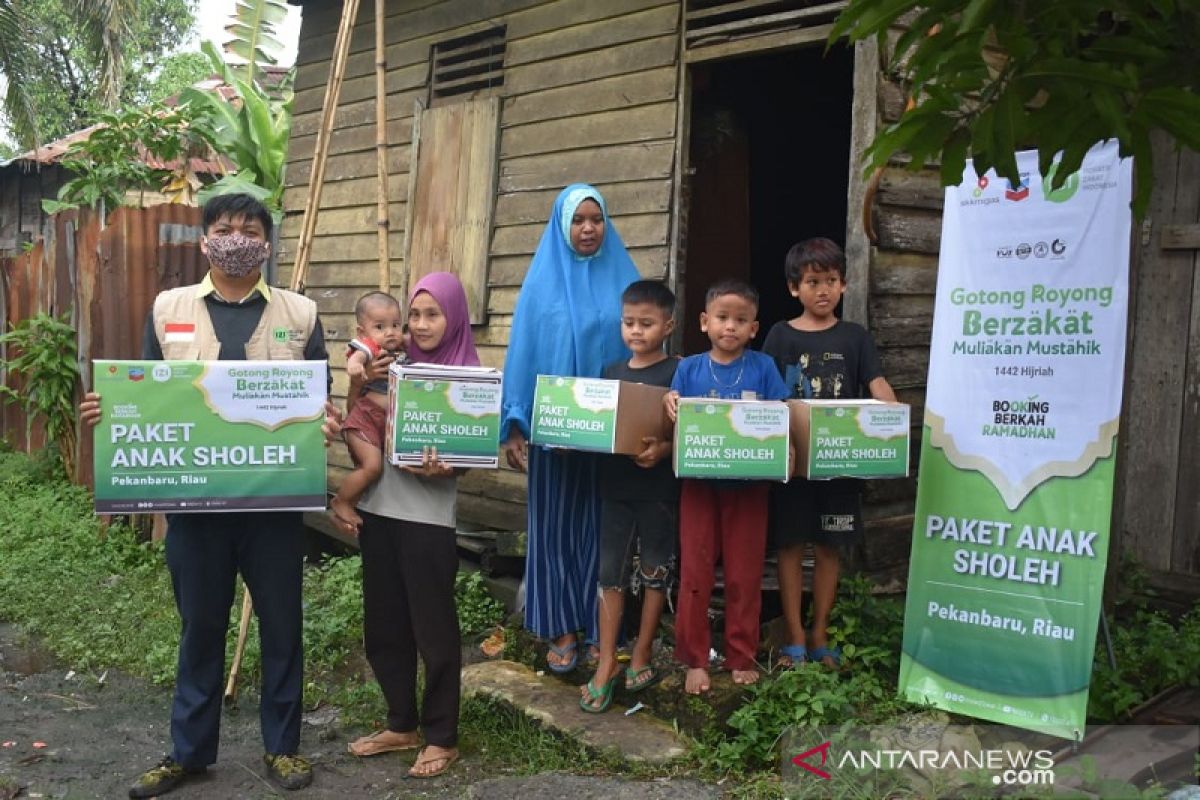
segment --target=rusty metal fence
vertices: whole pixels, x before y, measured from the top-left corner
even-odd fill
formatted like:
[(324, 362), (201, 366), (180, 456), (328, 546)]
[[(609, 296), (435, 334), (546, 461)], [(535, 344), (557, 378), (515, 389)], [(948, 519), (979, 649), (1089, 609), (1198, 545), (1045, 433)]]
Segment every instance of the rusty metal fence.
[[(67, 314), (76, 332), (81, 387), (91, 387), (91, 360), (97, 358), (140, 358), (145, 320), (158, 291), (200, 281), (207, 268), (198, 246), (202, 230), (200, 208), (177, 205), (161, 205), (143, 209), (118, 208), (105, 220), (88, 208), (47, 217), (42, 236), (27, 253), (0, 259), (3, 299), (0, 320), (3, 330), (42, 311), (60, 317)], [(31, 424), (17, 405), (7, 404), (0, 413), (0, 433), (13, 447), (30, 452), (47, 445), (39, 424)], [(76, 481), (90, 485), (92, 477), (91, 436), (80, 436)], [(17, 392), (23, 389), (18, 378), (5, 370), (0, 378)]]

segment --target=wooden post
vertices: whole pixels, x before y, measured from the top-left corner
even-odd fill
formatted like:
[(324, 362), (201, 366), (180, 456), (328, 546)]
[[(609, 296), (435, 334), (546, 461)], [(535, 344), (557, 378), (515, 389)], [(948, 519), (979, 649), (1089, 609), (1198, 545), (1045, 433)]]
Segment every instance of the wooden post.
[(290, 287), (295, 291), (303, 292), (322, 191), (330, 138), (344, 74), (355, 19), (357, 15), (359, 0), (345, 0), (335, 43), (323, 104), (321, 121), (317, 131), (309, 187)]
[(225, 704), (231, 704), (236, 698), (238, 680), (240, 675), (240, 665), (243, 659), (245, 647), (248, 636), (248, 630), (252, 613), (252, 601), (248, 587), (243, 587), (243, 601), (238, 635), (229, 675), (224, 695)]
[(386, 52), (384, 19), (386, 0), (375, 0), (375, 42), (376, 94), (375, 102), (376, 122), (377, 186), (377, 225), (379, 272), (379, 291), (388, 292), (390, 287), (389, 228), (388, 188), (386, 88)]

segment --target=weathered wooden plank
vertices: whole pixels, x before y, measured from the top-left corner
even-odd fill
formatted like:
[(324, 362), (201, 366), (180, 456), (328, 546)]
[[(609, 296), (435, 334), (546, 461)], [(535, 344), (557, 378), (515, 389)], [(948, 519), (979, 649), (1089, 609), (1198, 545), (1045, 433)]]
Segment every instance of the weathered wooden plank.
[[(356, 287), (364, 293), (371, 287), (378, 286), (378, 266), (377, 261), (365, 262), (310, 264), (307, 276), (308, 293), (310, 294), (318, 287)], [(394, 258), (390, 261), (393, 290), (398, 289), (404, 263), (398, 258)]]
[[(494, 287), (513, 286), (520, 286), (525, 278), (531, 259), (529, 254), (508, 256), (492, 256), (489, 274), (489, 285)], [(658, 247), (634, 247), (628, 248), (629, 255), (634, 262), (643, 278), (660, 280), (666, 277), (670, 254), (670, 246)]]
[[(354, 336), (355, 328), (355, 319), (353, 314), (332, 312), (321, 315), (321, 319), (327, 341), (334, 342), (347, 342)], [(344, 394), (344, 386), (340, 392)]]
[(888, 124), (896, 123), (904, 112), (907, 105), (908, 99), (903, 89), (899, 84), (885, 79), (880, 82), (879, 97), (879, 110), (883, 121)]
[(840, 1), (815, 5), (747, 18), (734, 19), (728, 22), (698, 26), (694, 29), (689, 24), (688, 39), (701, 42), (711, 37), (719, 36), (723, 39), (730, 36), (740, 36), (764, 30), (773, 30), (797, 24), (808, 26), (817, 21), (831, 19), (845, 7), (846, 2)]
[(583, 181), (596, 185), (644, 179), (649, 180), (669, 177), (672, 171), (674, 147), (672, 141), (598, 148), (589, 152), (585, 158), (578, 153), (562, 153), (506, 159), (500, 162), (499, 193), (544, 189), (559, 189), (573, 182)]
[(668, 139), (674, 137), (676, 108), (674, 100), (669, 102), (528, 124), (504, 129), (501, 139), (501, 158), (507, 158), (584, 148)]
[(871, 332), (877, 345), (881, 347), (898, 346), (923, 346), (928, 347), (932, 328), (933, 310), (933, 294), (923, 295), (881, 295), (873, 297), (870, 303)]
[(479, 345), (477, 349), (482, 365), (499, 369), (503, 368), (507, 348), (495, 346)]
[(687, 53), (687, 62), (694, 63), (751, 55), (761, 55), (813, 43), (826, 42), (833, 28), (832, 24), (825, 24), (738, 38), (726, 42), (722, 39), (710, 44), (706, 43), (690, 48)]
[[(605, 200), (610, 214), (617, 213), (628, 215), (643, 213), (665, 213), (670, 209), (671, 182), (667, 180), (637, 181), (597, 186)], [(495, 214), (495, 224), (499, 226), (547, 222), (555, 199), (562, 188), (543, 191), (502, 194), (497, 200)]]
[(629, 42), (664, 35), (677, 36), (679, 23), (679, 5), (670, 4), (595, 22), (570, 26), (565, 14), (562, 26), (543, 34), (510, 42), (506, 56), (506, 67), (510, 69), (524, 64), (543, 61), (563, 56), (602, 49)]
[[(936, 288), (938, 260), (936, 256), (926, 254), (879, 251), (876, 255), (871, 267), (871, 290), (873, 294), (933, 294)], [(850, 275), (848, 279), (853, 282), (856, 276)]]
[(878, 247), (885, 249), (937, 254), (940, 248), (941, 215), (927, 210), (882, 206), (877, 209), (876, 230), (878, 237)]
[[(375, 119), (375, 105), (373, 97), (348, 104), (340, 102), (334, 119), (334, 129), (370, 124)], [(428, 94), (424, 86), (419, 88), (387, 95), (387, 116), (389, 120), (408, 118), (412, 116), (413, 101)], [(318, 109), (294, 116), (291, 135), (295, 137), (314, 135), (320, 124), (322, 110)], [(306, 151), (299, 151), (300, 156), (311, 157), (311, 147)]]
[(1160, 229), (1160, 247), (1165, 250), (1181, 249), (1186, 250), (1200, 250), (1200, 223), (1164, 224)]
[(493, 287), (489, 294), (488, 301), (488, 308), (489, 314), (493, 313), (502, 314), (512, 314), (515, 308), (516, 300), (520, 290), (520, 287)]
[(1176, 261), (1174, 265), (1184, 279), (1190, 272), (1192, 285), (1187, 343), (1183, 374), (1180, 447), (1171, 568), (1173, 572), (1200, 577), (1200, 460), (1196, 457), (1194, 446), (1200, 439), (1200, 190), (1200, 153), (1184, 148), (1179, 154), (1178, 185), (1174, 218), (1175, 226), (1183, 235), (1171, 241), (1175, 242), (1191, 240), (1191, 249), (1167, 249), (1166, 230), (1161, 240), (1164, 255), (1170, 253)]
[[(389, 69), (386, 76), (386, 92), (388, 96), (424, 86), (428, 82), (429, 68), (428, 63), (418, 63), (407, 67)], [(366, 99), (373, 99), (376, 93), (375, 78), (373, 71), (359, 76), (348, 75), (344, 78), (339, 98), (339, 106), (348, 105)], [(321, 109), (324, 99), (325, 87), (321, 85), (296, 92), (293, 102), (294, 113), (301, 114)]]
[[(368, 151), (373, 153), (376, 145), (376, 130), (373, 118), (371, 123), (346, 127), (335, 127), (330, 137), (328, 156)], [(390, 120), (387, 127), (388, 146), (407, 146), (411, 140), (412, 117), (407, 118)], [(289, 160), (297, 163), (312, 159), (316, 138), (315, 133), (311, 135), (297, 135), (293, 134), (289, 142), (289, 154), (295, 153), (295, 158)]]
[(884, 374), (892, 386), (898, 389), (904, 388), (923, 387), (927, 384), (929, 352), (927, 347), (891, 347), (880, 349), (880, 356)]
[(872, 259), (873, 248), (867, 233), (862, 210), (866, 202), (867, 186), (860, 169), (865, 153), (877, 131), (877, 116), (875, 102), (880, 75), (878, 45), (874, 39), (856, 42), (853, 48), (850, 147), (847, 184), (845, 259), (848, 272), (853, 278), (843, 299), (843, 311), (846, 319), (869, 325), (867, 301), (871, 291)]
[(618, 75), (589, 83), (587, 91), (581, 91), (573, 85), (504, 98), (502, 123), (505, 127), (539, 121), (572, 117), (577, 115), (671, 100), (675, 98), (678, 71), (673, 65), (641, 72)]
[[(359, 261), (378, 261), (377, 238), (375, 232), (359, 234), (318, 236), (313, 239), (311, 259), (313, 263), (325, 262), (344, 263)], [(295, 256), (296, 240), (280, 240), (278, 251), (281, 261), (292, 262)], [(403, 232), (390, 232), (389, 237), (389, 248), (394, 248), (394, 252), (399, 252), (404, 240)]]
[[(374, 209), (373, 200), (376, 183), (375, 172), (370, 177), (366, 177), (326, 183), (322, 191), (320, 207), (323, 214), (326, 209), (357, 207), (371, 202), (370, 208)], [(304, 209), (309, 186), (307, 182), (289, 186), (284, 190), (284, 207), (286, 212), (295, 212), (295, 230), (298, 235), (301, 213)], [(408, 184), (407, 171), (399, 173), (390, 173), (390, 189), (394, 199), (403, 203), (406, 198), (402, 188)], [(291, 222), (290, 217), (285, 220), (285, 232)], [(404, 225), (403, 221), (397, 226), (402, 229)]]
[[(318, 217), (318, 226), (315, 233), (317, 237), (325, 235), (342, 235), (360, 233), (375, 233), (377, 224), (377, 209), (375, 205), (363, 205), (353, 207), (322, 209)], [(403, 231), (405, 216), (406, 204), (400, 200), (389, 203), (389, 222), (390, 232)], [(294, 230), (289, 227), (281, 230), (281, 239), (294, 239), (299, 231), (298, 224)], [(392, 197), (398, 196), (393, 182)]]
[[(406, 4), (404, 10), (385, 16), (385, 40), (388, 44), (445, 33), (440, 38), (453, 38), (481, 27), (480, 23), (497, 23), (500, 18), (517, 11), (541, 3), (546, 0), (447, 0), (439, 3)], [(297, 56), (297, 64), (326, 61), (331, 57), (336, 30), (314, 29), (312, 38), (303, 41)], [(360, 10), (351, 37), (349, 52), (353, 55), (371, 50), (374, 43), (373, 10)]]
[(609, 48), (604, 50), (563, 57), (548, 61), (531, 63), (506, 70), (505, 81), (505, 94), (517, 95), (533, 91), (592, 81), (615, 75), (639, 72), (675, 63), (677, 55), (677, 36), (669, 35)]
[[(1144, 245), (1139, 237), (1134, 263), (1137, 269), (1129, 391), (1135, 396), (1153, 397), (1153, 402), (1140, 403), (1138, 413), (1130, 414), (1124, 439), (1128, 468), (1124, 491), (1123, 545), (1146, 567), (1168, 571), (1171, 567), (1174, 521), (1177, 497), (1184, 374), (1179, 365), (1186, 363), (1186, 338), (1179, 335), (1189, 324), (1193, 272), (1182, 268), (1191, 261), (1191, 253), (1160, 250), (1153, 238)], [(1151, 220), (1173, 220), (1178, 193), (1184, 189), (1179, 183), (1180, 160), (1167, 136), (1154, 136), (1153, 143), (1156, 174), (1148, 214)]]
[(330, 314), (353, 314), (358, 299), (371, 290), (377, 290), (378, 277), (376, 277), (376, 285), (368, 287), (354, 286), (335, 286), (307, 290), (305, 295), (317, 303), (318, 311), (323, 316)]
[[(377, 163), (374, 151), (331, 156), (326, 163), (325, 182), (322, 197), (330, 184), (349, 179), (367, 177), (374, 177), (377, 173)], [(286, 178), (286, 185), (290, 187), (307, 185), (311, 174), (311, 159), (289, 163)], [(410, 147), (394, 147), (389, 149), (387, 162), (389, 174), (406, 173), (409, 169)], [(373, 198), (373, 193), (364, 199)]]
[(875, 199), (880, 205), (903, 206), (933, 210), (940, 213), (943, 207), (945, 191), (937, 174), (926, 171), (916, 173), (906, 170), (889, 167), (882, 174)]
[(460, 522), (484, 526), (492, 529), (511, 530), (524, 530), (527, 526), (527, 511), (525, 505), (497, 500), (460, 491), (458, 498), (457, 515)]
[[(667, 244), (668, 215), (662, 213), (615, 217), (612, 221), (627, 247), (657, 246)], [(491, 249), (492, 255), (510, 255), (533, 254), (545, 230), (544, 223), (497, 228), (493, 235)]]
[(414, 186), (414, 213), (406, 256), (409, 267), (409, 286), (427, 272), (442, 270), (456, 272), (467, 288), (472, 322), (482, 322), (486, 313), (488, 239), (494, 195), (499, 106), (497, 97), (440, 106), (425, 111), (421, 114), (419, 160)]
[(488, 325), (473, 327), (473, 335), (476, 345), (507, 346), (511, 329), (511, 315), (489, 315)]
[(524, 503), (526, 496), (526, 476), (522, 473), (506, 469), (488, 470), (470, 470), (459, 479), (458, 491), (516, 503)]

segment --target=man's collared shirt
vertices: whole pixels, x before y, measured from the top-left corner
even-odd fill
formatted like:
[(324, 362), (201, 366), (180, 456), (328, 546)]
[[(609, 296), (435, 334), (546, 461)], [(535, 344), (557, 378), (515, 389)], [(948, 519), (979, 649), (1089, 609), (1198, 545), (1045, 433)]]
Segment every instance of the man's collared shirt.
[(243, 304), (260, 294), (268, 304), (271, 300), (271, 290), (260, 270), (258, 280), (254, 287), (240, 300), (232, 301), (223, 297), (211, 279), (211, 269), (199, 284), (202, 296), (212, 296), (221, 301), (228, 304)]

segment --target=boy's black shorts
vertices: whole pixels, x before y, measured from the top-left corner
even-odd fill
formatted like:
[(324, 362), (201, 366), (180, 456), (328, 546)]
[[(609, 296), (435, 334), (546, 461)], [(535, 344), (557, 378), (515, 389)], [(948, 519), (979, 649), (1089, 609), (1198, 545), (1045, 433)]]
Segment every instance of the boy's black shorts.
[[(678, 533), (678, 499), (671, 502), (658, 500), (636, 501), (601, 500), (598, 583), (603, 588), (624, 588), (628, 586), (633, 553), (638, 553), (642, 575), (651, 575), (665, 568), (661, 581), (668, 583), (674, 566)], [(641, 584), (656, 588), (657, 580), (648, 583), (644, 577)]]
[(786, 484), (772, 486), (771, 505), (771, 531), (773, 543), (779, 548), (808, 543), (839, 547), (856, 545), (863, 540), (863, 521), (861, 497), (861, 481), (853, 479), (837, 479), (825, 481), (812, 481), (801, 478), (794, 478)]

